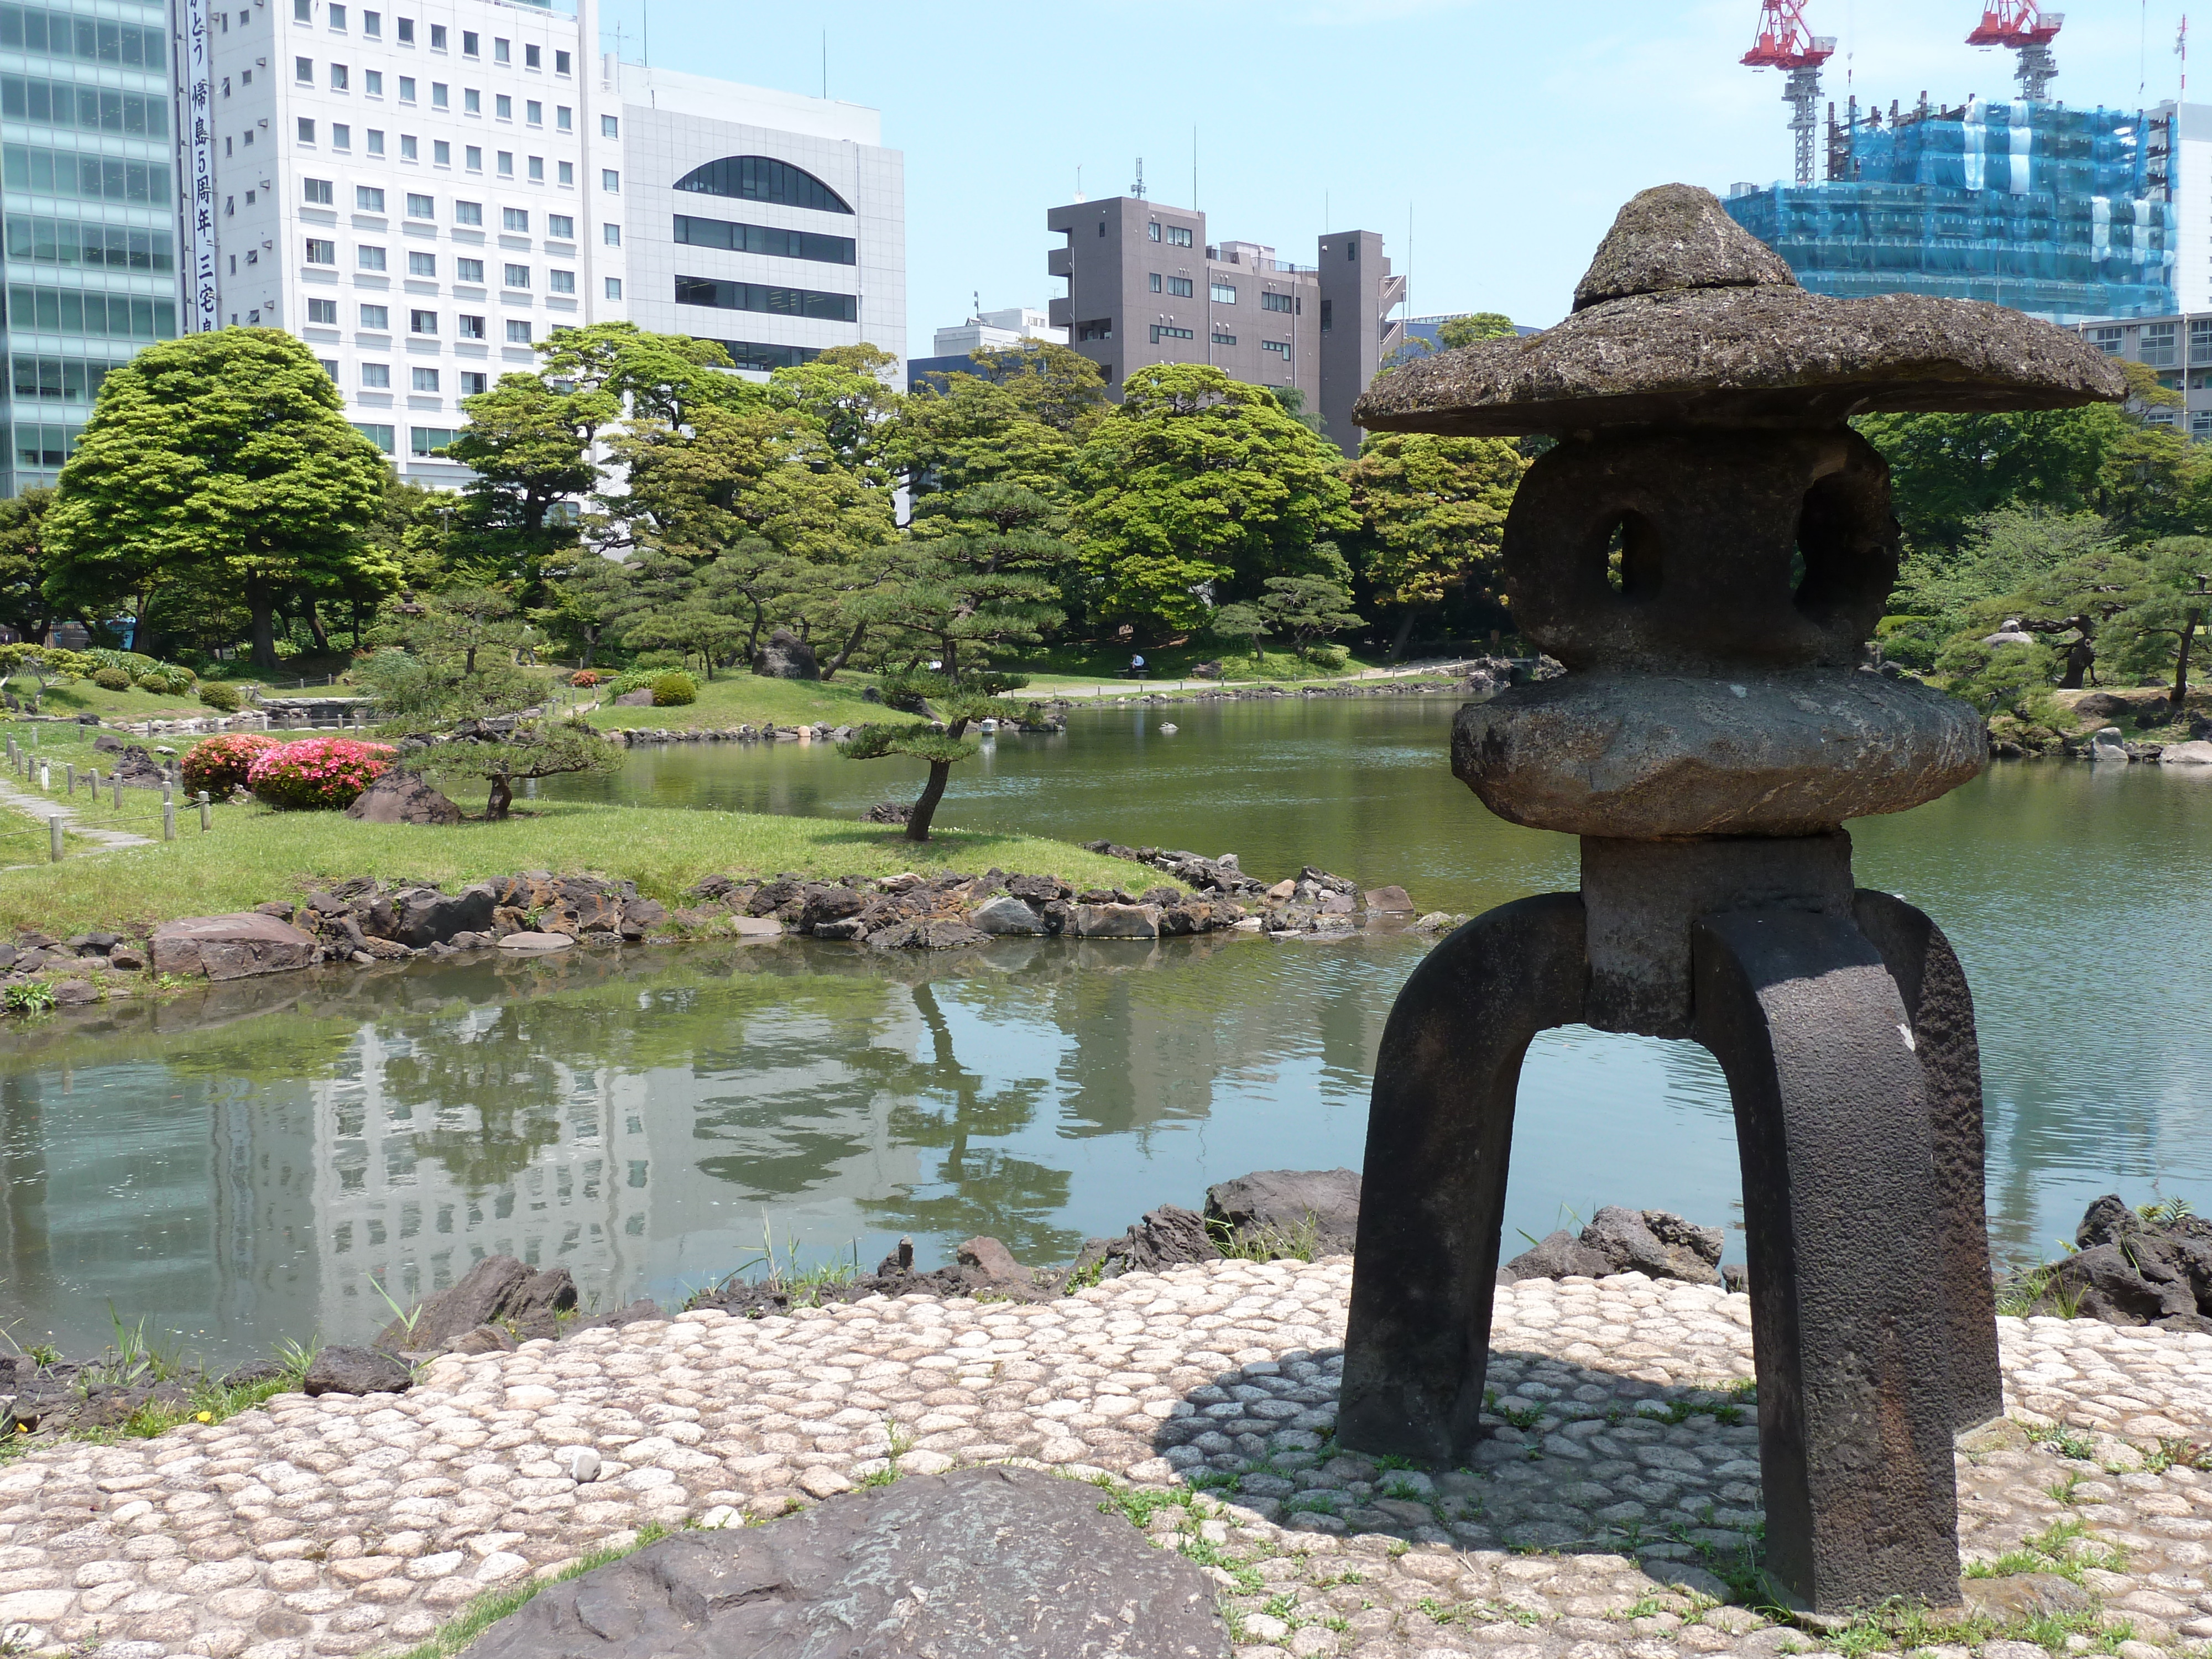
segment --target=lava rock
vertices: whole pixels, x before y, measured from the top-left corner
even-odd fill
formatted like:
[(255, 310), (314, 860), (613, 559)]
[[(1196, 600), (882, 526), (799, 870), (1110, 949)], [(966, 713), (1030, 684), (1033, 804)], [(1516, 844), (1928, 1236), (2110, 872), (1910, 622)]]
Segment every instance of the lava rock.
[(155, 971), (183, 977), (202, 976), (222, 981), (309, 967), (319, 959), (319, 947), (314, 937), (286, 922), (253, 911), (168, 921), (155, 928), (150, 943), (150, 957)]
[(306, 1374), (303, 1390), (312, 1397), (331, 1393), (359, 1395), (404, 1393), (413, 1385), (412, 1368), (392, 1353), (368, 1348), (333, 1345), (321, 1349)]
[(989, 935), (1042, 935), (1048, 930), (1039, 914), (1021, 898), (1008, 893), (993, 896), (970, 912), (967, 919), (972, 926)]
[(375, 1346), (395, 1352), (443, 1352), (468, 1331), (495, 1321), (509, 1322), (535, 1335), (550, 1335), (556, 1328), (556, 1316), (575, 1308), (577, 1290), (566, 1267), (535, 1271), (512, 1255), (497, 1255), (477, 1262), (459, 1282), (417, 1304), (411, 1319), (396, 1318), (380, 1333)]
[(1535, 1278), (1559, 1279), (1571, 1276), (1602, 1277), (1614, 1270), (1604, 1254), (1582, 1243), (1566, 1229), (1552, 1232), (1531, 1249), (1505, 1263), (1500, 1277), (1509, 1282)]
[(1322, 1171), (1262, 1170), (1213, 1185), (1207, 1189), (1205, 1216), (1217, 1236), (1224, 1232), (1239, 1245), (1265, 1245), (1277, 1255), (1291, 1253), (1288, 1247), (1310, 1243), (1312, 1257), (1351, 1253), (1358, 1234), (1362, 1178), (1358, 1171), (1340, 1168)]
[(751, 665), (753, 673), (763, 677), (798, 680), (819, 680), (821, 672), (812, 647), (787, 629), (775, 629), (767, 641), (754, 651)]
[(432, 887), (409, 888), (392, 896), (396, 919), (389, 937), (399, 943), (416, 949), (450, 941), (456, 933), (482, 932), (491, 927), (495, 904), (494, 891), (489, 884), (476, 884), (452, 896)]
[(462, 822), (462, 808), (427, 781), (418, 772), (398, 767), (388, 768), (345, 809), (345, 816), (360, 822), (420, 825), (452, 825)]
[(725, 1653), (752, 1659), (884, 1659), (921, 1654), (954, 1659), (1228, 1659), (1230, 1646), (1212, 1582), (1187, 1558), (1153, 1547), (1091, 1488), (1036, 1470), (989, 1467), (902, 1479), (887, 1486), (846, 1493), (765, 1526), (687, 1531), (542, 1592), (475, 1642), (471, 1659), (703, 1659)]
[(1719, 1229), (1699, 1229), (1672, 1213), (1660, 1211), (1635, 1212), (1615, 1206), (1600, 1209), (1582, 1232), (1580, 1243), (1606, 1257), (1611, 1272), (1640, 1271), (1655, 1279), (1672, 1279), (1692, 1283), (1717, 1285), (1722, 1282), (1717, 1267), (1725, 1237)]

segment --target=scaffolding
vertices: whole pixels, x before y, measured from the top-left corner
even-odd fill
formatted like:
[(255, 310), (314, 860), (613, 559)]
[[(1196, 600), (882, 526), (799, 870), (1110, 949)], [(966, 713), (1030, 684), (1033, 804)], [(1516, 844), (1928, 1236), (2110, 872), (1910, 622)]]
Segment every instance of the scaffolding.
[(1913, 108), (1861, 112), (1854, 100), (1839, 122), (1831, 107), (1825, 184), (1738, 189), (1724, 205), (1738, 222), (1783, 256), (1807, 289), (1845, 298), (1902, 291), (1989, 301), (2056, 319), (2172, 314), (2176, 308), (2166, 150), (2171, 147), (2156, 116), (2023, 101), (1931, 106), (1923, 96)]

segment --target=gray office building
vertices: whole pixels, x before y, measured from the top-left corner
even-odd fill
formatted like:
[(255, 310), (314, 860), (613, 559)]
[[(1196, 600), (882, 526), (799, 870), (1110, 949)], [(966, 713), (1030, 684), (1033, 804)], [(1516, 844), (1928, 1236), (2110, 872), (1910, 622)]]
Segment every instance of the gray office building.
[(1298, 389), (1346, 454), (1356, 453), (1362, 434), (1350, 417), (1353, 403), (1399, 342), (1404, 323), (1389, 316), (1403, 301), (1407, 279), (1392, 275), (1379, 233), (1350, 230), (1320, 237), (1316, 266), (1278, 260), (1272, 247), (1245, 241), (1209, 242), (1205, 214), (1133, 196), (1054, 207), (1048, 213), (1048, 229), (1067, 241), (1048, 253), (1048, 273), (1068, 280), (1068, 294), (1050, 301), (1050, 323), (1068, 329), (1073, 347), (1100, 365), (1110, 392), (1117, 397), (1128, 373), (1156, 363), (1205, 362), (1248, 383)]

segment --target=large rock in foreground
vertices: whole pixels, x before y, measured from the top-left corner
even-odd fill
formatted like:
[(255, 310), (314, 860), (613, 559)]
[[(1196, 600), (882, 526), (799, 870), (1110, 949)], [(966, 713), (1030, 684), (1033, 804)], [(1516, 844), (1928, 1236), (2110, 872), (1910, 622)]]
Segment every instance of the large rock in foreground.
[(314, 965), (321, 950), (316, 938), (276, 917), (255, 911), (186, 919), (164, 923), (155, 928), (150, 942), (151, 964), (155, 973), (222, 981), (289, 971)]
[(1091, 1486), (1030, 1469), (990, 1467), (901, 1480), (887, 1486), (845, 1495), (763, 1527), (683, 1533), (543, 1592), (472, 1645), (472, 1659), (868, 1659), (921, 1655), (958, 1659), (1226, 1659), (1231, 1649), (1212, 1583), (1192, 1561), (1152, 1547)]
[(1206, 1217), (1240, 1244), (1261, 1243), (1282, 1251), (1293, 1245), (1313, 1258), (1352, 1252), (1357, 1237), (1362, 1178), (1358, 1172), (1342, 1168), (1320, 1171), (1262, 1170), (1213, 1185), (1207, 1191)]

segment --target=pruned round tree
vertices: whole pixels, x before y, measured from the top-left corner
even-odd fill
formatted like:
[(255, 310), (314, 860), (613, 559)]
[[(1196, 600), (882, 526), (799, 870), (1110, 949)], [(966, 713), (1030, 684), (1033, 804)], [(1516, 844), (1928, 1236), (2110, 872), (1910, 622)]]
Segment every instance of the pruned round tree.
[(922, 712), (935, 717), (903, 725), (878, 723), (858, 727), (838, 750), (848, 759), (872, 759), (900, 755), (921, 759), (929, 764), (928, 777), (906, 823), (907, 840), (928, 842), (931, 824), (954, 765), (979, 753), (979, 742), (965, 736), (969, 727), (986, 719), (1020, 720), (1023, 710), (997, 695), (1028, 684), (1026, 676), (970, 673), (958, 690), (951, 689), (941, 677), (912, 674), (898, 678), (902, 696), (921, 701)]

